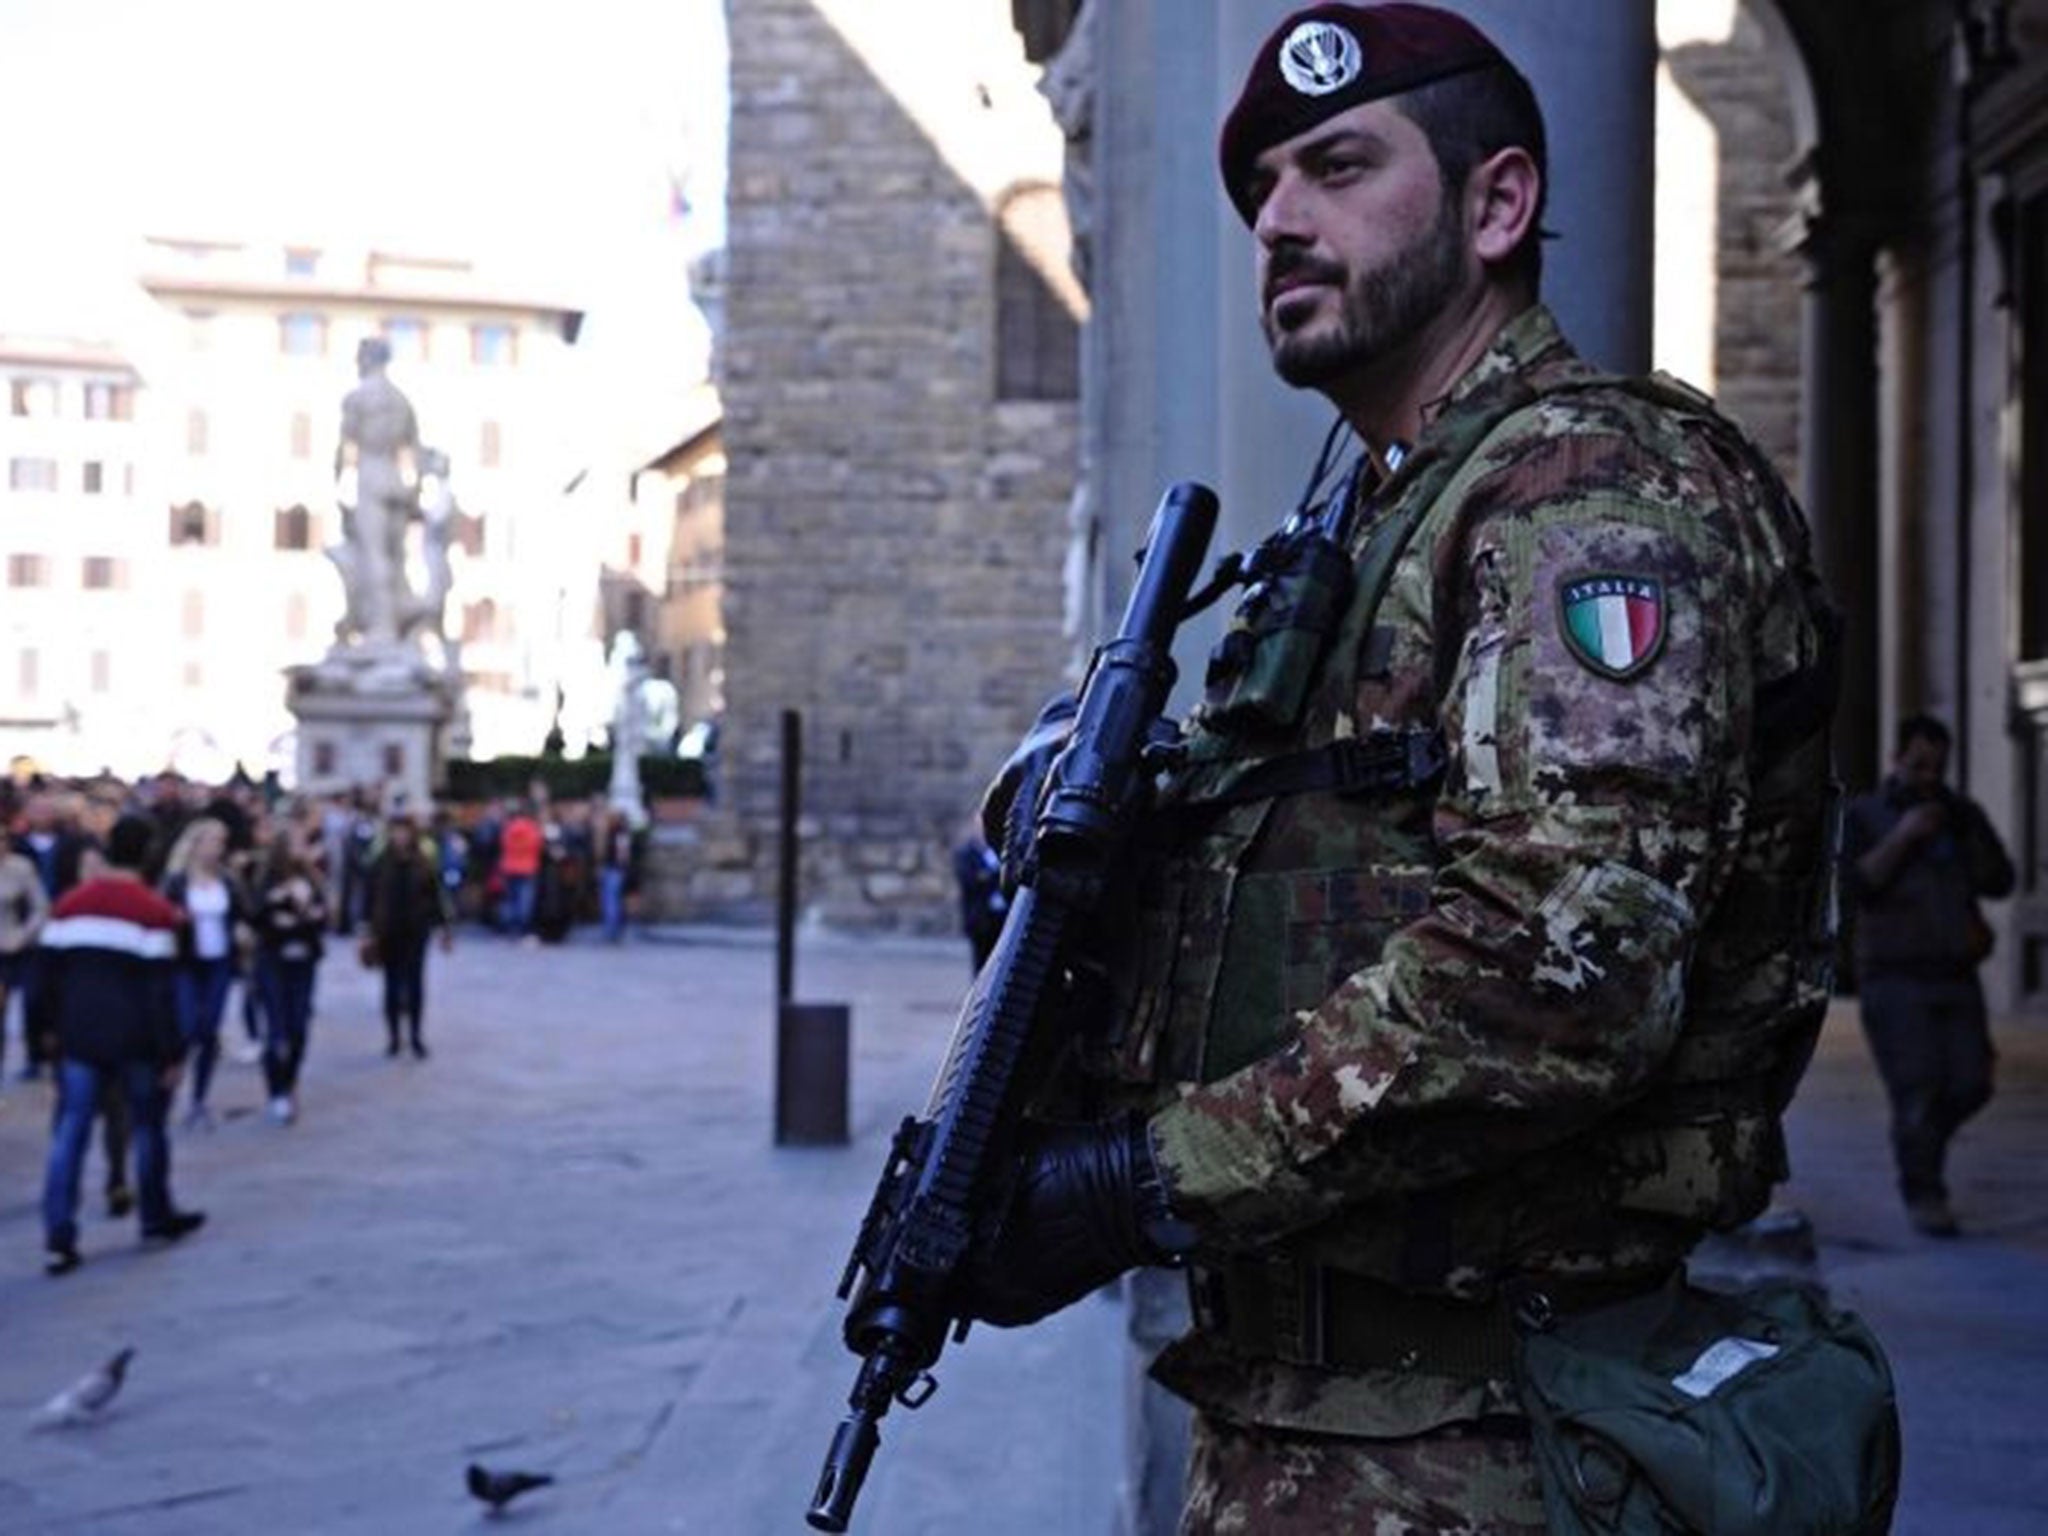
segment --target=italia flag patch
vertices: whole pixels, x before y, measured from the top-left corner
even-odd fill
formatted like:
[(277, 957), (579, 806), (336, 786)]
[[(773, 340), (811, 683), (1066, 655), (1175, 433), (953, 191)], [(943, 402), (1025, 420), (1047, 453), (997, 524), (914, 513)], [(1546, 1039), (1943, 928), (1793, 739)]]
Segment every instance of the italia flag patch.
[(1568, 649), (1592, 671), (1615, 680), (1626, 680), (1642, 674), (1655, 659), (1665, 640), (1667, 608), (1663, 583), (1655, 578), (1604, 573), (1570, 579), (1560, 585), (1562, 632)]

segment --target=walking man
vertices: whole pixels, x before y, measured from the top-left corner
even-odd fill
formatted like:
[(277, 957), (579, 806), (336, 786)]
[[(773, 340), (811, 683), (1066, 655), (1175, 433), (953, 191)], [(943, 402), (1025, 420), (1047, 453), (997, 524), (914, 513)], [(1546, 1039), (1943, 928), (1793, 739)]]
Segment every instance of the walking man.
[(173, 991), (180, 913), (146, 885), (142, 873), (152, 850), (155, 831), (143, 817), (123, 816), (108, 835), (105, 872), (77, 886), (56, 904), (43, 936), (50, 1012), (57, 1028), (59, 1101), (43, 1196), (47, 1273), (66, 1274), (81, 1262), (76, 1218), (83, 1158), (103, 1087), (113, 1084), (128, 1104), (144, 1239), (177, 1241), (202, 1225), (204, 1213), (178, 1210), (171, 1197), (166, 1112), (182, 1070), (182, 1045)]
[(1952, 738), (1940, 720), (1917, 714), (1899, 723), (1893, 769), (1879, 790), (1857, 798), (1849, 808), (1844, 835), (1844, 880), (1856, 906), (1855, 944), (1862, 1023), (1891, 1104), (1893, 1145), (1901, 1194), (1912, 1225), (1929, 1236), (1955, 1236), (1960, 1229), (1949, 1203), (1944, 1173), (1948, 1145), (1959, 1128), (1992, 1098), (1994, 1061), (1978, 967), (1990, 952), (1991, 933), (1977, 902), (2009, 896), (2015, 884), (2014, 866), (1980, 806), (1944, 783)]

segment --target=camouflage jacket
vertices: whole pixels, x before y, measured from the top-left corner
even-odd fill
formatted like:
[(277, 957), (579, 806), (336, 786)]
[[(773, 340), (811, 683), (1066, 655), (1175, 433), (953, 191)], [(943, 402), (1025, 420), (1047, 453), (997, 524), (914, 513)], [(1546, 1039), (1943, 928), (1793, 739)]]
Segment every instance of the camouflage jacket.
[[(1781, 1040), (1788, 1018), (1816, 1024), (1825, 1000), (1825, 733), (1763, 753), (1759, 725), (1773, 688), (1813, 667), (1824, 642), (1803, 520), (1763, 458), (1692, 391), (1599, 379), (1537, 306), (1515, 320), (1449, 397), (1392, 480), (1362, 495), (1347, 552), (1364, 579), (1376, 529), (1410, 528), (1376, 608), (1362, 578), (1300, 687), (1264, 715), (1206, 705), (1192, 717), (1191, 764), (1167, 789), (1165, 826), (1184, 826), (1149, 876), (1118, 974), (1121, 1027), (1093, 1063), (1126, 1100), (1144, 1104), (1175, 1205), (1203, 1230), (1205, 1255), (1248, 1254), (1324, 1266), (1419, 1293), (1485, 1299), (1510, 1275), (1621, 1277), (1667, 1270), (1706, 1228), (1752, 1216), (1783, 1169), (1777, 1115), (1811, 1043)], [(1252, 1422), (1334, 1433), (1399, 1434), (1514, 1406), (1507, 1384), (1252, 1360), (1199, 1331), (1160, 1362), (1160, 1379), (1208, 1409)], [(1341, 741), (1441, 731), (1443, 776), (1392, 794), (1290, 793), (1175, 820), (1175, 810), (1226, 792), (1260, 763)]]

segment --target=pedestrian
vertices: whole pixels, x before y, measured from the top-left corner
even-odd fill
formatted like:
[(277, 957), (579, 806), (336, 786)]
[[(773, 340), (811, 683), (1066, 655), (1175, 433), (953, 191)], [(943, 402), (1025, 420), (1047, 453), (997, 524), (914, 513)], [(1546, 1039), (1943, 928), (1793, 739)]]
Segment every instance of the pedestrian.
[(970, 945), (973, 971), (978, 974), (988, 959), (1002, 930), (1008, 907), (1000, 876), (1000, 861), (976, 823), (953, 849), (952, 858), (957, 890), (961, 928)]
[(1851, 802), (1844, 827), (1844, 884), (1855, 905), (1855, 951), (1862, 1025), (1890, 1101), (1892, 1137), (1899, 1187), (1910, 1222), (1924, 1234), (1947, 1237), (1959, 1232), (1945, 1181), (1946, 1155), (1953, 1136), (1992, 1097), (1994, 1056), (1978, 969), (1992, 948), (1992, 933), (1978, 902), (2008, 896), (2016, 884), (2013, 864), (1980, 805), (1945, 784), (1951, 737), (1942, 721), (1921, 713), (1900, 721), (1891, 771), (1880, 788)]
[(77, 1208), (85, 1149), (106, 1083), (116, 1084), (128, 1105), (144, 1239), (177, 1241), (202, 1225), (204, 1213), (180, 1210), (171, 1197), (166, 1111), (180, 1074), (183, 1049), (173, 998), (173, 970), (180, 913), (147, 887), (141, 873), (152, 852), (153, 828), (146, 819), (129, 815), (116, 822), (107, 839), (104, 870), (56, 902), (43, 938), (51, 1010), (58, 1030), (58, 1105), (43, 1193), (46, 1272), (59, 1276), (79, 1266)]
[(503, 890), (502, 930), (525, 941), (532, 941), (536, 897), (545, 846), (545, 834), (529, 802), (521, 802), (500, 829), (497, 873)]
[(614, 807), (606, 813), (598, 851), (598, 887), (601, 927), (605, 941), (614, 944), (623, 943), (629, 901), (637, 894), (639, 877), (639, 838), (630, 820), (622, 810)]
[(231, 836), (225, 823), (205, 815), (186, 824), (166, 860), (162, 893), (184, 916), (176, 975), (177, 1009), (191, 1073), (191, 1098), (184, 1124), (187, 1129), (210, 1129), (214, 1122), (206, 1100), (220, 1052), (220, 1026), (236, 968), (236, 932), (252, 915), (226, 864)]
[[(1017, 1325), (1067, 1305), (1135, 1263), (1187, 1263), (1195, 1324), (1153, 1367), (1156, 1379), (1195, 1406), (1185, 1531), (1545, 1531), (1534, 1444), (1513, 1379), (1517, 1301), (1565, 1315), (1663, 1288), (1702, 1233), (1754, 1217), (1783, 1171), (1778, 1117), (1827, 1007), (1825, 815), (1832, 628), (1797, 507), (1761, 453), (1701, 395), (1669, 380), (1607, 377), (1579, 359), (1538, 297), (1547, 166), (1542, 119), (1529, 83), (1475, 26), (1433, 6), (1327, 4), (1290, 15), (1260, 49), (1220, 135), (1223, 187), (1254, 235), (1259, 316), (1278, 375), (1328, 398), (1339, 414), (1304, 497), (1247, 561), (1244, 592), (1142, 835), (1147, 851), (1100, 923), (1106, 1014), (1078, 1019), (1047, 1100), (1116, 1110), (1096, 1123), (1021, 1127), (1011, 1207), (973, 1242), (957, 1304), (963, 1315)], [(1001, 841), (1016, 760), (986, 803), (988, 840)]]
[(444, 953), (453, 947), (452, 915), (435, 857), (421, 843), (415, 822), (403, 812), (388, 819), (383, 847), (371, 863), (367, 877), (369, 937), (384, 978), (383, 1005), (388, 1037), (386, 1056), (400, 1055), (402, 1030), (416, 1059), (430, 1055), (423, 1036), (425, 956), (437, 930)]
[[(92, 845), (80, 827), (76, 808), (46, 790), (31, 794), (24, 805), (15, 849), (33, 863), (48, 903), (53, 904), (78, 884)], [(31, 950), (17, 969), (16, 983), (22, 994), (26, 1062), (20, 1074), (24, 1080), (36, 1079), (52, 1058), (54, 1028), (40, 984), (42, 962), (38, 951)]]
[(273, 835), (250, 900), (256, 915), (257, 945), (254, 976), (262, 995), (265, 1036), (263, 1061), (270, 1119), (284, 1126), (297, 1117), (297, 1085), (307, 1050), (315, 975), (323, 950), (322, 936), (328, 917), (322, 879), (305, 856), (300, 831), (288, 823)]
[[(0, 1069), (4, 1069), (6, 1025), (10, 1000), (19, 990), (49, 912), (50, 902), (35, 865), (26, 855), (15, 851), (13, 834), (4, 817), (0, 817)], [(24, 1007), (23, 1041), (25, 1070), (35, 1059), (29, 1044), (26, 1011)]]

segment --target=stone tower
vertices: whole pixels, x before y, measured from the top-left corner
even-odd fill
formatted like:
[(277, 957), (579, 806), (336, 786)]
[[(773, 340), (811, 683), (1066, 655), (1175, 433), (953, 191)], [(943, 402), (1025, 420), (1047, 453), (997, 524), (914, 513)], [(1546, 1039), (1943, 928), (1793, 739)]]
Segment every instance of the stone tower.
[(1071, 274), (1059, 187), (1063, 143), (1004, 0), (728, 0), (732, 97), (723, 393), (726, 451), (726, 714), (719, 805), (691, 882), (691, 908), (706, 915), (761, 912), (772, 899), (781, 710), (800, 710), (804, 724), (804, 907), (840, 925), (939, 929), (953, 922), (949, 850), (987, 777), (1063, 673), (1062, 564), (1077, 455), (1077, 330), (1084, 299)]

